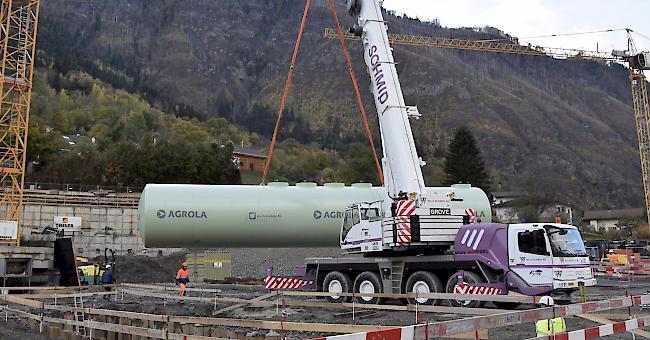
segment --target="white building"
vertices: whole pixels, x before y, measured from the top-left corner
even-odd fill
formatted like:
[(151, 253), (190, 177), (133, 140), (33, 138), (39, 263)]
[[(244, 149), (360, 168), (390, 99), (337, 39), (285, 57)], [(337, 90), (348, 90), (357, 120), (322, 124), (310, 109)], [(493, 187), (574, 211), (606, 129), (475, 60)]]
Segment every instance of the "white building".
[(583, 218), (583, 221), (588, 222), (591, 228), (597, 231), (603, 230), (606, 232), (612, 229), (617, 230), (621, 228), (617, 225), (621, 219), (632, 218), (642, 218), (645, 216), (645, 212), (644, 208), (633, 208), (631, 209), (601, 210), (599, 211), (585, 211)]

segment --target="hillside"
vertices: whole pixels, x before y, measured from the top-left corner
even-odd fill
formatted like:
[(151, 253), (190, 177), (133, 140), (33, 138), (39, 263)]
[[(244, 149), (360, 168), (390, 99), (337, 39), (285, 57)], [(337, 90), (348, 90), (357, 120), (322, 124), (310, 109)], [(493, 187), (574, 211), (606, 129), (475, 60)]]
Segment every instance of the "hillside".
[[(512, 56), (395, 46), (395, 54), (407, 104), (418, 106), (424, 117), (412, 125), (421, 155), (430, 165), (425, 170), (429, 185), (437, 185), (441, 179), (441, 157), (455, 128), (467, 124), (476, 135), (497, 190), (526, 190), (590, 209), (642, 205), (642, 185), (626, 69), (620, 66), (534, 57)], [(178, 116), (194, 117), (202, 122), (214, 117), (221, 117), (242, 129), (263, 136), (253, 146), (262, 147), (270, 136), (304, 2), (298, 0), (266, 1), (111, 1), (51, 0), (43, 4), (39, 41), (41, 62), (64, 74), (71, 70), (82, 70), (116, 87), (135, 93), (162, 111)], [(322, 29), (333, 25), (324, 1), (313, 3), (298, 61), (289, 107), (280, 139), (292, 138), (303, 144), (312, 144), (312, 150), (326, 149), (320, 163), (309, 162), (317, 173), (296, 173), (295, 168), (275, 171), (275, 177), (291, 179), (350, 179), (336, 172), (338, 162), (327, 157), (355, 159), (349, 144), (364, 141), (360, 120), (338, 42), (322, 39)], [(387, 15), (391, 32), (476, 39), (491, 38), (488, 34), (466, 29), (449, 29), (411, 19)], [(349, 44), (368, 111), (374, 113), (359, 44)], [(353, 167), (356, 178), (373, 178), (373, 166), (368, 167), (369, 175), (359, 175), (365, 163), (360, 161)], [(352, 23), (341, 6), (338, 11), (346, 26)]]

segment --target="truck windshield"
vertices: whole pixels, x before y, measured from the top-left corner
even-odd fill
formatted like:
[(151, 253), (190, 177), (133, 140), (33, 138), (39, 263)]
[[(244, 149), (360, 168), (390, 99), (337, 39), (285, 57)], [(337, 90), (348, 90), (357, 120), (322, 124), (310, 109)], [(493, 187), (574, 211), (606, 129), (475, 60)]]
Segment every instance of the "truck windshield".
[(560, 228), (553, 226), (544, 226), (548, 234), (552, 250), (554, 256), (563, 257), (572, 257), (587, 256), (583, 241), (579, 232), (578, 229)]

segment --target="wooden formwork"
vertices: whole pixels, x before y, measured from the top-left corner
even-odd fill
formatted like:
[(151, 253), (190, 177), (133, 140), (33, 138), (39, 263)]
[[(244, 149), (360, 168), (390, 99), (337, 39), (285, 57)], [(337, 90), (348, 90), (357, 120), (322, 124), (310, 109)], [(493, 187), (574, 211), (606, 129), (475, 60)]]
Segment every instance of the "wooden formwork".
[[(650, 295), (611, 298), (606, 300), (569, 305), (516, 311), (491, 310), (491, 313), (474, 312), (469, 308), (450, 309), (442, 306), (408, 306), (386, 305), (336, 304), (320, 301), (295, 299), (302, 296), (311, 297), (321, 295), (310, 292), (273, 292), (249, 299), (223, 296), (218, 289), (193, 288), (196, 293), (215, 294), (211, 297), (180, 297), (166, 294), (167, 288), (154, 285), (117, 285), (114, 292), (80, 292), (57, 295), (59, 300), (82, 296), (100, 296), (104, 294), (115, 294), (115, 299), (122, 295), (147, 296), (152, 298), (175, 299), (214, 304), (216, 312), (225, 308), (217, 309), (216, 301), (233, 304), (227, 308), (233, 309), (249, 305), (276, 307), (280, 299), (283, 306), (332, 309), (337, 308), (366, 308), (390, 311), (424, 311), (474, 315), (478, 316), (438, 322), (427, 322), (423, 324), (405, 327), (372, 325), (356, 325), (337, 323), (327, 323), (257, 320), (151, 314), (108, 309), (80, 308), (48, 303), (55, 299), (53, 294), (0, 295), (0, 301), (8, 304), (2, 307), (6, 312), (21, 318), (39, 323), (39, 330), (49, 332), (44, 326), (55, 325), (64, 331), (75, 326), (81, 326), (93, 334), (93, 338), (117, 339), (114, 335), (120, 334), (127, 335), (134, 339), (186, 339), (247, 338), (228, 329), (232, 328), (272, 330), (286, 332), (306, 332), (328, 334), (354, 334), (392, 332), (407, 330), (406, 334), (413, 335), (408, 339), (423, 339), (443, 336), (448, 337), (463, 335), (470, 338), (485, 338), (489, 329), (535, 321), (539, 319), (561, 316), (578, 316), (603, 323), (610, 320), (600, 316), (589, 315), (598, 312), (642, 305), (650, 303)], [(86, 316), (84, 321), (71, 320), (60, 316), (72, 313), (82, 313)], [(455, 299), (471, 299), (477, 296), (455, 295)], [(390, 294), (395, 297), (404, 297), (410, 294)], [(514, 299), (523, 297), (495, 297), (499, 299)], [(58, 287), (42, 291), (58, 292)], [(450, 298), (446, 295), (433, 295), (437, 298)], [(608, 314), (614, 320), (620, 314)], [(250, 338), (265, 339), (264, 335)]]

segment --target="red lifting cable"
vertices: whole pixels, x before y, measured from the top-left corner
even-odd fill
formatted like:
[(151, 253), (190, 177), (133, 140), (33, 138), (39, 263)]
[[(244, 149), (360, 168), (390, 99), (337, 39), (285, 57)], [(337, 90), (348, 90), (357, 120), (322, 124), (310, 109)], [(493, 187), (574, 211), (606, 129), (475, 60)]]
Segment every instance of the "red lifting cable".
[(290, 67), (284, 89), (284, 91), (278, 114), (272, 139), (268, 153), (267, 161), (264, 168), (262, 183), (263, 185), (266, 181), (268, 170), (270, 165), (279, 127), (280, 121), (283, 113), (291, 83), (296, 59), (302, 36), (306, 22), (311, 0), (307, 0), (306, 3), (302, 19), (299, 32), (294, 49)]
[(341, 26), (332, 0), (328, 0), (332, 15), (337, 27), (339, 40), (347, 63), (350, 75), (355, 91), (358, 105), (363, 119), (374, 157), (380, 181), (383, 183), (384, 181), (382, 169), (377, 155), (372, 136), (368, 121), (363, 104), (356, 77), (352, 65), (350, 56), (345, 43)]

